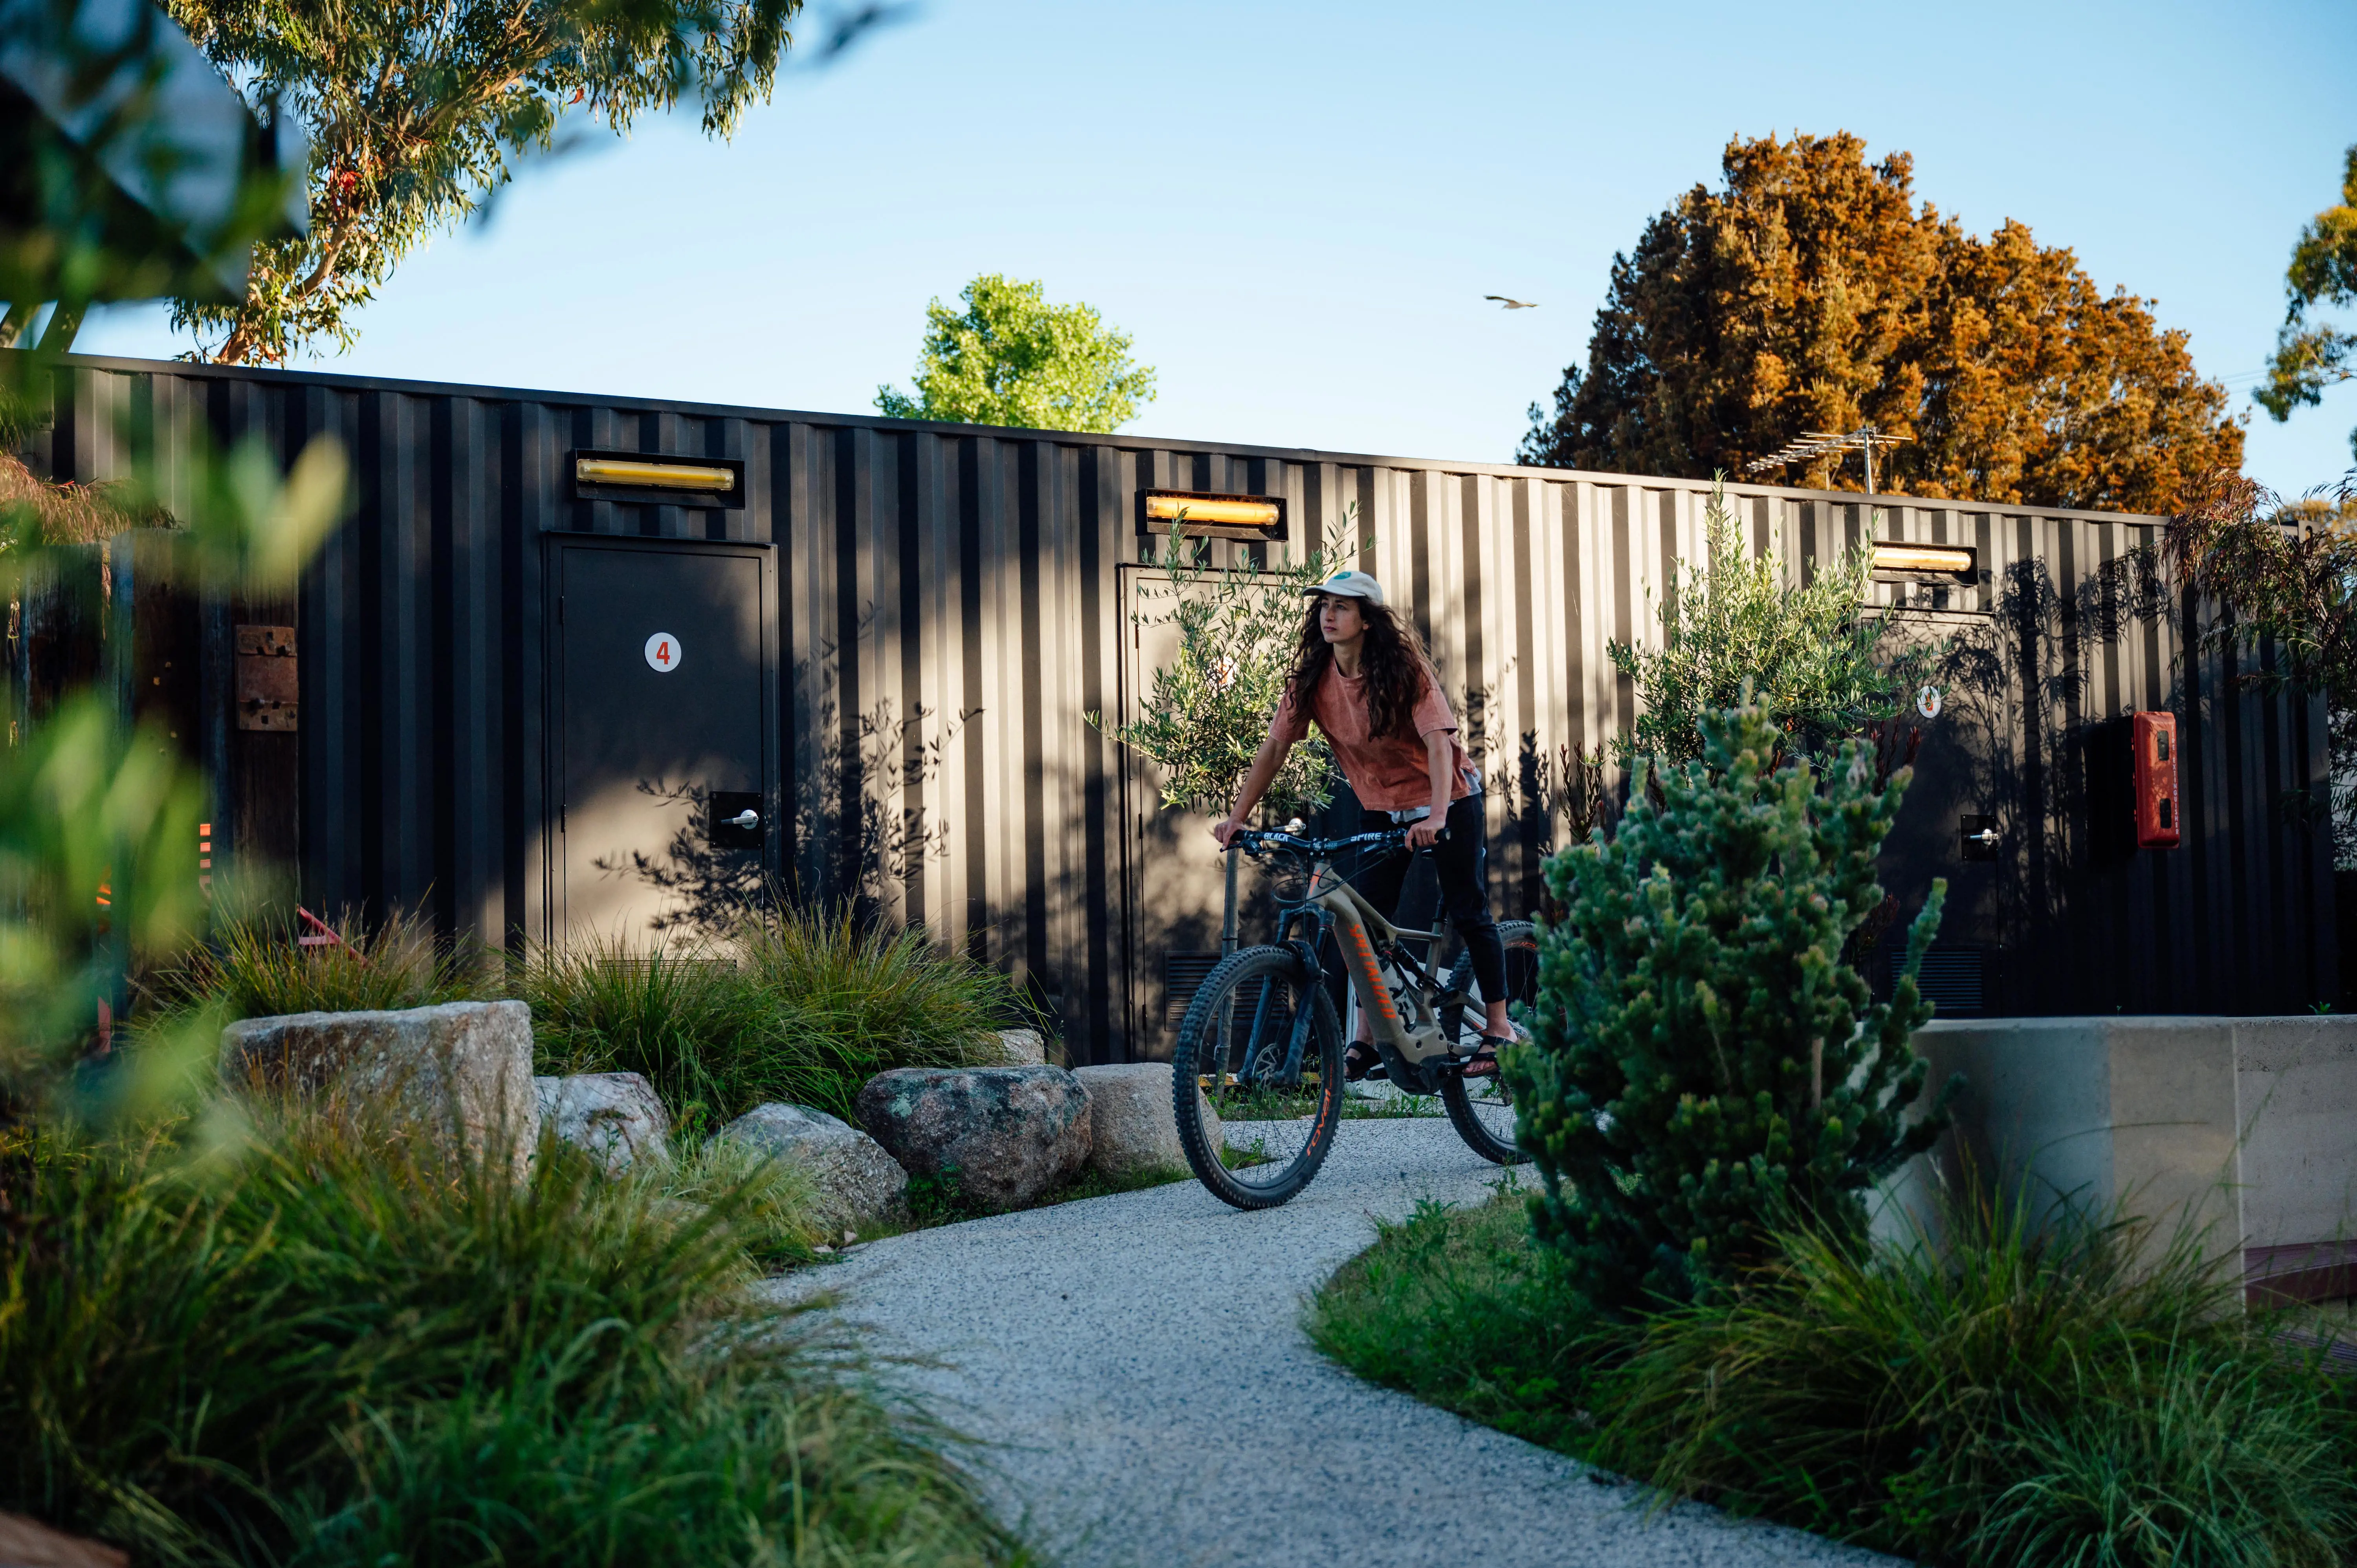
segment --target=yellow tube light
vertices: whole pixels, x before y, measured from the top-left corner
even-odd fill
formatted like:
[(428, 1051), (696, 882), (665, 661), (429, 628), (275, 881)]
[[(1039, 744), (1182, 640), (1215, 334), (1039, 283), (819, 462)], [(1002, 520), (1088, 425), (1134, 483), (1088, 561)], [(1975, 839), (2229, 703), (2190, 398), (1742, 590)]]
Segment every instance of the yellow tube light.
[(577, 457), (576, 463), (577, 482), (628, 488), (667, 489), (711, 493), (733, 490), (735, 473), (728, 467), (668, 462), (601, 457)]
[(1964, 575), (1972, 573), (1975, 556), (1971, 549), (1878, 542), (1873, 546), (1873, 569), (1879, 571), (1921, 572)]
[(1150, 491), (1146, 498), (1146, 516), (1150, 521), (1178, 521), (1183, 511), (1185, 523), (1192, 525), (1212, 524), (1269, 528), (1276, 527), (1281, 516), (1278, 502), (1235, 498), (1211, 498)]

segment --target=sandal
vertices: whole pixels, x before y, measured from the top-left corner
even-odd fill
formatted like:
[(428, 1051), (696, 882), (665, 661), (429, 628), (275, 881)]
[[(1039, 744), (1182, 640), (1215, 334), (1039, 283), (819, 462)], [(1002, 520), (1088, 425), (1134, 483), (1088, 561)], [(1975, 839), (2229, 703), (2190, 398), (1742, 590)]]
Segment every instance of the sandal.
[(1344, 1078), (1347, 1082), (1363, 1081), (1379, 1063), (1379, 1055), (1372, 1044), (1367, 1042), (1353, 1042), (1346, 1053), (1344, 1060)]
[(1459, 1059), (1456, 1063), (1459, 1076), (1465, 1078), (1484, 1078), (1496, 1076), (1499, 1070), (1496, 1053), (1500, 1047), (1515, 1043), (1514, 1037), (1483, 1035), (1476, 1050), (1469, 1056)]

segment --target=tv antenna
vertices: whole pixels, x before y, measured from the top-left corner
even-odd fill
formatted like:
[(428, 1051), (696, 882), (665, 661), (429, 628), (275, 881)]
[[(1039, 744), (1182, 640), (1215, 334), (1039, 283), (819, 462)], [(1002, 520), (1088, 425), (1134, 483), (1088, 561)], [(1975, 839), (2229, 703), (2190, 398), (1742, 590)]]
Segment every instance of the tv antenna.
[(1877, 446), (1889, 447), (1907, 442), (1912, 438), (1880, 434), (1870, 424), (1850, 433), (1804, 432), (1797, 439), (1778, 451), (1746, 464), (1743, 470), (1747, 475), (1764, 468), (1787, 466), (1832, 453), (1859, 450), (1864, 460), (1865, 493), (1870, 498), (1875, 494), (1874, 453)]

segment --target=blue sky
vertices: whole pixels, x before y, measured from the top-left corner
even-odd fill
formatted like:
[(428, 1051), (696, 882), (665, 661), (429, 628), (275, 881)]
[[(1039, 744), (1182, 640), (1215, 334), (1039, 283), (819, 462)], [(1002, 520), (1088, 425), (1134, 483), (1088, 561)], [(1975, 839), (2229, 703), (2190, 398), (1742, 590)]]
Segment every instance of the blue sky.
[[(1681, 189), (1714, 179), (1731, 134), (1846, 129), (1914, 157), (1917, 193), (1981, 233), (2010, 216), (2073, 251), (2098, 283), (2144, 295), (2251, 414), (2249, 471), (2295, 491), (2348, 469), (2357, 381), (2278, 426), (2246, 400), (2283, 314), (2282, 270), (2299, 226), (2336, 197), (2343, 147), (2357, 140), (2357, 6), (2347, 0), (2260, 0), (2241, 5), (1991, 1), (1964, 5), (1135, 4), (931, 0), (910, 23), (875, 32), (832, 70), (789, 73), (729, 145), (705, 141), (685, 115), (533, 170), (481, 221), (415, 255), (361, 317), (357, 349), (322, 365), (356, 373), (836, 411), (867, 410), (879, 381), (908, 381), (927, 303), (986, 270), (1046, 280), (1050, 297), (1093, 303), (1159, 371), (1160, 395), (1128, 428), (1150, 435), (1503, 462), (1565, 364), (1581, 359), (1612, 260)], [(154, 308), (123, 307), (91, 321), (77, 346), (93, 353), (163, 354), (178, 349)], [(1538, 310), (1501, 312), (1491, 292), (1542, 302)]]

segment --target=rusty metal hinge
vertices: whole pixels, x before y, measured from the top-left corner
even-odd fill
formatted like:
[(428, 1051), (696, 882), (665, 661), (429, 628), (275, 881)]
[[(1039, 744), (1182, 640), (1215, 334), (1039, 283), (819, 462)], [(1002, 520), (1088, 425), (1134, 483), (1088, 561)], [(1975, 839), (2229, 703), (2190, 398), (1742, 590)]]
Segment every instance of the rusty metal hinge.
[(235, 628), (235, 684), (237, 724), (240, 730), (294, 731), (298, 728), (299, 680), (295, 628), (238, 625)]

